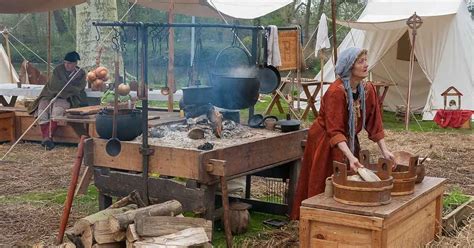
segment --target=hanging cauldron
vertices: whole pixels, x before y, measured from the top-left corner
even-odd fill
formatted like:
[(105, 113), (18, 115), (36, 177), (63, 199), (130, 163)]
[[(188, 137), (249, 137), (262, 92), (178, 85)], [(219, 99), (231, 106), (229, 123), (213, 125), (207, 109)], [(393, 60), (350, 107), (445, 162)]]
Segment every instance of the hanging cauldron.
[[(225, 48), (219, 52), (215, 60), (214, 72), (210, 72), (211, 84), (213, 88), (213, 95), (212, 102), (215, 106), (226, 109), (243, 109), (255, 105), (258, 100), (260, 83), (256, 76), (256, 70), (251, 65), (249, 54), (241, 48), (234, 46)], [(233, 60), (232, 57), (222, 57), (223, 52), (230, 49), (232, 49), (243, 52), (247, 58), (248, 64), (237, 65), (232, 68), (226, 67), (226, 70), (217, 70), (223, 65)]]
[[(119, 110), (117, 116), (117, 138), (121, 141), (129, 141), (134, 139), (138, 136), (142, 134), (142, 115), (140, 110), (134, 109), (132, 110), (128, 109), (123, 110)], [(96, 131), (100, 138), (106, 139), (110, 139), (112, 137), (113, 115), (113, 109), (102, 109), (96, 116)]]

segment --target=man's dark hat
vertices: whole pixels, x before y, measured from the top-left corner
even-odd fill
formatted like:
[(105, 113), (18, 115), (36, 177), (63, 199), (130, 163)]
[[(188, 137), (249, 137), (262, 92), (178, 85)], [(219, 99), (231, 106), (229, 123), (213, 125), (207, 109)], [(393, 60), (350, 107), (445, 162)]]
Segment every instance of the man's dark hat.
[(76, 61), (80, 60), (80, 56), (76, 51), (72, 51), (72, 52), (67, 53), (64, 58), (65, 61), (74, 62), (78, 62)]

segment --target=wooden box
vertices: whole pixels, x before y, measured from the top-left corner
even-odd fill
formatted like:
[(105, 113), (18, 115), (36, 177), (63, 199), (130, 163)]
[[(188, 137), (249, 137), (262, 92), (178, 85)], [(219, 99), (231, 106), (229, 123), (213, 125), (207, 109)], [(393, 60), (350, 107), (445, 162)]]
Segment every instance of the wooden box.
[(10, 111), (0, 111), (0, 142), (4, 142), (6, 141), (13, 142), (15, 139), (15, 116), (14, 112)]
[(441, 221), (442, 200), (445, 178), (425, 177), (423, 182), (416, 185), (414, 194), (403, 196), (393, 197), (391, 204), (374, 207), (363, 207), (341, 204), (322, 194), (310, 198), (302, 202), (300, 217), (300, 247), (403, 247), (422, 247), (427, 243), (433, 240), (441, 231), (440, 225)]

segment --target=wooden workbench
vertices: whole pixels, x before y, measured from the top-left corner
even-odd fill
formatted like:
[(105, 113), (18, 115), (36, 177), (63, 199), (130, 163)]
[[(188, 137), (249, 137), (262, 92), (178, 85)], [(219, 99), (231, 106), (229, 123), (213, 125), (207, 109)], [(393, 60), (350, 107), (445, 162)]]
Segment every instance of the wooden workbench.
[(405, 196), (392, 197), (391, 204), (375, 207), (362, 207), (346, 205), (335, 201), (332, 197), (328, 197), (323, 194), (312, 197), (302, 202), (300, 217), (300, 247), (422, 247), (427, 243), (433, 240), (441, 231), (442, 196), (444, 191), (445, 178), (425, 177), (422, 183), (416, 185), (414, 194)]

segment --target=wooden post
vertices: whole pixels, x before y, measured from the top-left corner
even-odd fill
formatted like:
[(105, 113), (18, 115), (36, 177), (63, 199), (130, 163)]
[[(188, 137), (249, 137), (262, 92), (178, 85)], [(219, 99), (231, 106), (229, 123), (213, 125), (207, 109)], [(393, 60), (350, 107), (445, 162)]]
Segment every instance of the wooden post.
[(337, 60), (337, 46), (336, 27), (336, 17), (337, 13), (336, 4), (336, 0), (331, 0), (331, 4), (332, 20), (332, 24), (333, 40), (333, 44), (334, 64), (336, 64)]
[(50, 10), (48, 13), (48, 21), (47, 26), (48, 24), (48, 29), (47, 50), (48, 54), (47, 55), (47, 76), (48, 80), (50, 79), (51, 67), (51, 14), (52, 14)]
[(57, 245), (62, 243), (65, 230), (69, 216), (70, 211), (72, 204), (76, 187), (83, 158), (84, 152), (84, 142), (87, 136), (81, 136), (81, 138), (78, 147), (76, 158), (72, 172), (72, 176), (69, 187), (66, 200), (64, 206), (63, 212), (60, 223), (59, 232), (57, 238)]
[(417, 32), (417, 28), (419, 28), (423, 22), (422, 21), (420, 17), (415, 12), (406, 22), (409, 28), (412, 29), (412, 37), (413, 35), (412, 42), (410, 56), (409, 76), (409, 80), (407, 96), (406, 110), (405, 117), (405, 128), (407, 131), (409, 126), (410, 112), (411, 92), (411, 88), (413, 77), (415, 51), (415, 41)]
[(7, 30), (5, 28), (4, 36), (6, 43), (7, 54), (9, 61), (10, 80), (11, 83), (15, 83), (13, 77), (13, 70), (12, 66), (11, 53), (9, 43), (9, 34)]
[[(174, 105), (173, 95), (175, 90), (174, 73), (174, 28), (170, 27), (169, 28), (169, 34), (168, 38), (169, 50), (169, 54), (167, 74), (167, 85), (169, 89), (168, 100), (168, 112), (173, 112), (173, 103)], [(170, 0), (169, 2), (168, 21), (169, 24), (173, 23), (174, 15), (174, 0)]]
[(227, 246), (229, 248), (233, 247), (232, 241), (233, 239), (231, 231), (230, 220), (230, 212), (228, 195), (227, 182), (225, 176), (220, 176), (220, 180), (222, 192), (222, 203), (224, 211), (224, 221), (225, 235)]

